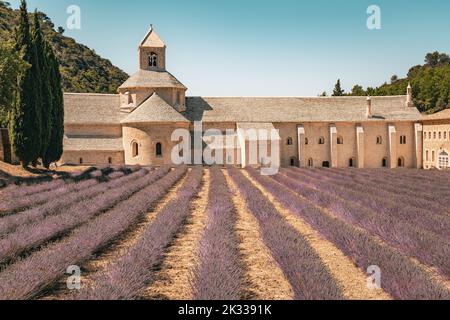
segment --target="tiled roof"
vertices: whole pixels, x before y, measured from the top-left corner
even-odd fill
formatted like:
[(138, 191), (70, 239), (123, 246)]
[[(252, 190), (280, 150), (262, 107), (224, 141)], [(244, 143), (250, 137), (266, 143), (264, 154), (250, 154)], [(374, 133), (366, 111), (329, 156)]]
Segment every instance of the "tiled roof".
[(133, 75), (123, 84), (118, 89), (144, 88), (175, 88), (182, 89), (186, 90), (187, 88), (173, 76), (173, 75), (166, 71), (156, 70), (143, 70), (141, 69)]
[(189, 121), (251, 123), (261, 122), (265, 123), (288, 122), (354, 122), (381, 121), (413, 121), (449, 118), (449, 110), (430, 116), (422, 116), (416, 108), (408, 108), (405, 103), (406, 96), (378, 97), (372, 97), (372, 112), (374, 116), (370, 119), (366, 118), (367, 101), (366, 97), (354, 97), (276, 98), (216, 97), (212, 98), (204, 97), (187, 97), (186, 102), (187, 111), (180, 113), (178, 112), (157, 95), (153, 95), (130, 114), (124, 114), (120, 112), (120, 103), (118, 95), (93, 94), (65, 94), (65, 124), (118, 124), (122, 121), (127, 122), (184, 122)]
[(122, 138), (114, 138), (92, 137), (69, 137), (65, 136), (63, 142), (65, 151), (124, 151)]
[(137, 108), (125, 118), (121, 122), (122, 124), (139, 123), (169, 122), (189, 122), (184, 116), (177, 111), (156, 93), (155, 93), (145, 101)]
[(84, 94), (64, 93), (65, 117), (65, 124), (119, 124), (121, 119), (119, 95), (101, 94)]
[(422, 116), (422, 120), (450, 120), (450, 109), (446, 109), (444, 110), (439, 112), (431, 115), (424, 115)]
[(407, 108), (405, 96), (393, 96), (389, 97), (372, 97), (372, 112), (374, 116), (370, 119), (366, 118), (367, 110), (367, 97), (325, 97), (303, 98), (299, 97), (269, 98), (231, 97), (227, 98), (217, 97), (188, 97), (186, 102), (187, 110), (184, 115), (192, 121), (218, 122), (343, 122), (388, 121), (412, 121), (421, 119), (420, 114), (416, 108)]
[(156, 32), (153, 26), (152, 26), (144, 38), (141, 42), (140, 46), (143, 47), (161, 47), (161, 48), (165, 47), (165, 44), (164, 43)]

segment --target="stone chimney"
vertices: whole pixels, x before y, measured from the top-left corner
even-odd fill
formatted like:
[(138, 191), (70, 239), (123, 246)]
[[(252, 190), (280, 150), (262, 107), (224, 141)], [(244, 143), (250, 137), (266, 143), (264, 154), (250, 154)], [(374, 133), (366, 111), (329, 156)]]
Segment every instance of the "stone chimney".
[(414, 107), (413, 97), (412, 92), (412, 87), (410, 83), (408, 83), (407, 92), (406, 106), (409, 107)]
[(366, 114), (367, 118), (372, 118), (373, 114), (372, 113), (372, 100), (370, 96), (368, 97), (367, 98), (367, 107)]

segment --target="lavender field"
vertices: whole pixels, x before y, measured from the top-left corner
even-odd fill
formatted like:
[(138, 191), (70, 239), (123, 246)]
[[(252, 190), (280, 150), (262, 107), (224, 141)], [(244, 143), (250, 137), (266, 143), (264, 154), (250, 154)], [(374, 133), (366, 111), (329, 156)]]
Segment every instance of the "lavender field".
[(0, 190), (0, 299), (40, 299), (63, 300), (93, 299), (118, 300), (143, 299), (243, 300), (262, 299), (335, 300), (450, 299), (450, 173), (409, 170), (390, 170), (310, 169), (296, 168), (282, 169), (277, 176), (263, 176), (255, 169), (184, 167), (151, 168), (95, 168), (61, 179), (28, 186), (10, 185)]

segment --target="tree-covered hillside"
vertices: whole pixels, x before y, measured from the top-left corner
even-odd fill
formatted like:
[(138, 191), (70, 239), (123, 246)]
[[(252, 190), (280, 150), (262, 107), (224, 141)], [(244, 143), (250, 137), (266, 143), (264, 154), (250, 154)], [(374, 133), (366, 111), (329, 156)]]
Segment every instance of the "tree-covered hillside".
[(369, 95), (373, 96), (404, 95), (409, 81), (413, 88), (414, 102), (421, 112), (434, 113), (450, 107), (450, 56), (444, 53), (434, 52), (426, 55), (424, 65), (418, 65), (411, 68), (408, 73), (406, 78), (400, 79), (395, 75), (391, 77), (390, 83), (385, 83), (379, 87), (375, 88), (370, 87), (364, 90), (361, 85), (355, 85), (352, 90), (348, 95), (361, 96)]
[[(106, 93), (115, 93), (118, 87), (128, 78), (127, 74), (115, 66), (108, 60), (101, 57), (88, 47), (78, 43), (73, 39), (65, 36), (60, 32), (56, 31), (53, 23), (45, 14), (39, 12), (45, 22), (43, 23), (42, 28), (46, 38), (51, 44), (60, 62), (60, 69), (62, 77), (63, 90), (67, 92)], [(6, 42), (11, 40), (14, 35), (14, 28), (18, 26), (19, 10), (12, 10), (7, 2), (0, 0), (0, 42)], [(30, 14), (30, 20), (32, 20), (32, 14)]]

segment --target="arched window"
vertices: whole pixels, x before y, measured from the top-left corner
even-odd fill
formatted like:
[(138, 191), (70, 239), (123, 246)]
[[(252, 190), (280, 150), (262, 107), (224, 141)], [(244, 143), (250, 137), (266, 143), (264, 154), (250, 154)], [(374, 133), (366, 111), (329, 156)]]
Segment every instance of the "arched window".
[(383, 157), (382, 163), (382, 167), (387, 168), (388, 166), (388, 159), (386, 156), (384, 159)]
[(163, 154), (162, 149), (162, 144), (158, 142), (156, 145), (156, 157), (162, 157)]
[(382, 137), (380, 136), (378, 136), (376, 142), (377, 145), (382, 145), (383, 141)]
[(287, 145), (289, 146), (293, 145), (293, 140), (290, 136), (287, 140)]
[(433, 149), (432, 154), (432, 160), (430, 161), (435, 162), (435, 152)]
[(437, 137), (437, 133), (435, 132), (433, 132), (433, 138), (435, 141)]
[(308, 145), (309, 143), (309, 142), (308, 138), (305, 138), (305, 145)]
[(343, 145), (344, 143), (343, 137), (342, 136), (338, 136), (337, 139), (337, 144), (339, 145)]
[(157, 57), (158, 57), (156, 53), (152, 52), (149, 57), (149, 67), (157, 67)]
[(429, 150), (426, 150), (426, 161), (429, 161)]
[(108, 163), (111, 164), (112, 164), (113, 160), (112, 162), (112, 157), (109, 157), (108, 159)]
[(430, 131), (428, 134), (428, 139), (431, 140), (431, 136), (432, 134)]
[(324, 137), (320, 137), (319, 140), (318, 144), (319, 143), (321, 145), (325, 144), (325, 138)]
[(441, 169), (445, 169), (450, 168), (449, 165), (449, 154), (447, 152), (443, 151), (439, 154), (439, 168)]
[(83, 164), (84, 160), (83, 162), (83, 158), (79, 158), (79, 164)]
[(423, 137), (425, 141), (427, 138), (427, 132), (423, 132)]
[(309, 167), (313, 167), (314, 166), (314, 162), (312, 158), (308, 159), (308, 165)]
[(139, 155), (139, 146), (137, 142), (135, 141), (133, 142), (132, 143), (132, 156), (134, 157), (138, 157)]
[(398, 160), (398, 167), (400, 167), (400, 168), (405, 166), (405, 161), (403, 157), (400, 157)]

